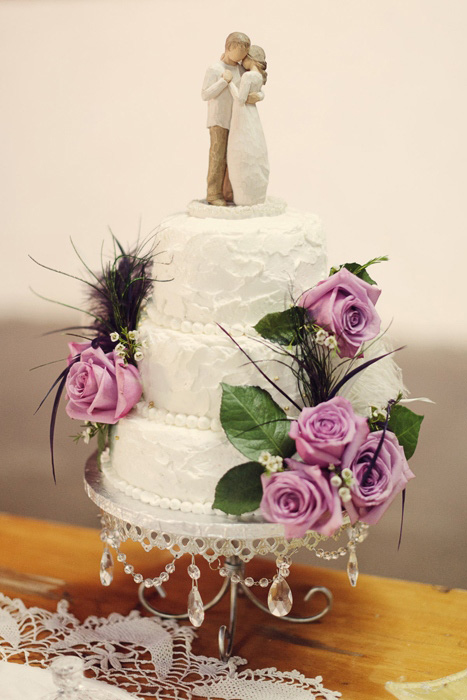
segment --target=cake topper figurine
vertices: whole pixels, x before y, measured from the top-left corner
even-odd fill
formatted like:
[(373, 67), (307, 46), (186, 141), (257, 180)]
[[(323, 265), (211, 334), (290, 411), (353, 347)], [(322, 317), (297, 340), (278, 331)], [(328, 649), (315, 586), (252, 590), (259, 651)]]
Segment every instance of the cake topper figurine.
[(244, 33), (234, 32), (226, 38), (225, 51), (220, 60), (209, 67), (204, 80), (202, 91), (202, 99), (208, 102), (208, 116), (207, 123), (210, 133), (209, 167), (207, 181), (207, 200), (209, 204), (225, 207), (229, 201), (239, 205), (251, 205), (264, 202), (268, 183), (269, 169), (266, 144), (256, 104), (265, 97), (261, 89), (267, 79), (265, 53), (259, 46), (252, 46), (249, 38)]

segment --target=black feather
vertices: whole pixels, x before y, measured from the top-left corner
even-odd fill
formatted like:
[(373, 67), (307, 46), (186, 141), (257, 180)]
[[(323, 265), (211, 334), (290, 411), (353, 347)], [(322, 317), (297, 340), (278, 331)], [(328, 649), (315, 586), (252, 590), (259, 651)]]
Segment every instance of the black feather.
[(106, 352), (110, 351), (104, 339), (114, 332), (120, 333), (123, 329), (134, 330), (137, 326), (142, 303), (151, 293), (154, 280), (151, 275), (155, 247), (154, 236), (140, 244), (132, 251), (127, 253), (114, 235), (114, 244), (120, 253), (116, 253), (115, 259), (103, 267), (103, 271), (96, 284), (92, 286), (89, 293), (90, 309), (96, 319), (93, 325), (99, 345)]
[(54, 481), (56, 484), (56, 479), (54, 457), (54, 434), (56, 421), (56, 417), (61, 396), (66, 383), (66, 376), (64, 376), (61, 381), (58, 387), (54, 400), (51, 416), (49, 434), (49, 440), (51, 457), (52, 471)]
[(382, 359), (400, 350), (404, 349), (405, 345), (394, 350), (390, 351), (386, 353), (363, 363), (346, 374), (333, 388), (328, 398), (333, 398), (345, 383), (349, 380), (354, 376), (368, 367)]

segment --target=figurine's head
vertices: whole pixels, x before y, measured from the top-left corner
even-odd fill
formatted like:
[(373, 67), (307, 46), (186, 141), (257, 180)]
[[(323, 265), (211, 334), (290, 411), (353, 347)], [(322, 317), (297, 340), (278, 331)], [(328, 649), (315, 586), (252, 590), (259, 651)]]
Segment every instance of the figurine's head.
[(226, 57), (235, 62), (239, 62), (243, 60), (247, 54), (251, 44), (249, 37), (245, 34), (240, 32), (232, 32), (227, 38), (225, 44), (225, 53), (222, 57)]
[(265, 84), (267, 80), (267, 74), (266, 70), (267, 66), (266, 58), (264, 50), (260, 47), (256, 45), (253, 45), (249, 48), (248, 53), (242, 62), (243, 67), (248, 71), (254, 66), (258, 69), (261, 74), (263, 78), (263, 84)]

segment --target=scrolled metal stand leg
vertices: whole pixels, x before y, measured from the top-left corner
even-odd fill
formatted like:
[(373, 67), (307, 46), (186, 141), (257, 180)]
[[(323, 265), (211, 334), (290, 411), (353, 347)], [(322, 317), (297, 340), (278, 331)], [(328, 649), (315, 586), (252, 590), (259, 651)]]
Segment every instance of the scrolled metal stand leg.
[[(148, 602), (145, 596), (146, 589), (143, 584), (140, 584), (138, 591), (138, 596), (141, 603), (145, 609), (154, 614), (165, 619), (183, 620), (189, 618), (188, 613), (181, 613), (177, 614), (173, 613), (168, 613), (161, 611)], [(221, 588), (214, 598), (203, 606), (204, 612), (215, 606), (220, 601), (227, 591), (230, 582), (228, 578), (226, 578), (223, 583)], [(165, 591), (162, 586), (156, 587), (156, 589), (160, 596), (164, 598), (166, 595)]]
[(244, 566), (240, 559), (235, 556), (226, 560), (225, 566), (229, 571), (229, 576), (227, 580), (230, 581), (230, 608), (229, 629), (225, 624), (220, 627), (218, 635), (218, 642), (220, 659), (224, 662), (228, 661), (232, 655), (234, 638), (236, 628), (237, 616), (237, 602), (239, 589), (238, 588), (239, 584), (236, 580), (232, 580), (232, 574), (242, 574)]
[[(275, 619), (279, 619), (285, 621), (300, 623), (313, 622), (319, 620), (331, 609), (333, 598), (331, 591), (325, 587), (312, 587), (305, 596), (303, 600), (308, 601), (313, 596), (319, 593), (323, 594), (327, 601), (326, 606), (318, 613), (312, 616), (302, 617), (288, 615), (281, 617), (275, 617)], [(270, 615), (272, 614), (268, 607), (267, 607), (251, 592), (252, 591), (241, 582), (241, 587), (248, 599), (260, 609)]]

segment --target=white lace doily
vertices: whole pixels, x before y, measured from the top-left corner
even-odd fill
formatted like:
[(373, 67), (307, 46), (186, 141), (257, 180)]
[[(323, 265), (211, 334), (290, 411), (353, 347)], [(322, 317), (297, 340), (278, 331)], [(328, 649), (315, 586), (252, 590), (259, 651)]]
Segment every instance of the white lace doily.
[(198, 697), (223, 700), (337, 700), (341, 693), (324, 689), (321, 676), (311, 679), (296, 671), (280, 672), (275, 667), (259, 670), (236, 670), (247, 661), (235, 656), (225, 663), (213, 658), (193, 655), (191, 649), (194, 632), (190, 627), (181, 627), (177, 623), (152, 617), (142, 617), (138, 611), (132, 611), (127, 617), (114, 612), (107, 618), (90, 617), (81, 623), (69, 612), (67, 601), (61, 601), (54, 613), (35, 607), (27, 609), (21, 600), (9, 598), (0, 593), (0, 658), (6, 661), (13, 660), (35, 666), (46, 667), (57, 657), (64, 654), (74, 654), (82, 657), (91, 677), (116, 685), (137, 697), (145, 696), (159, 699), (188, 700)]

